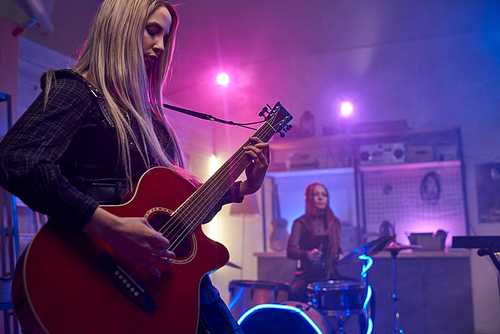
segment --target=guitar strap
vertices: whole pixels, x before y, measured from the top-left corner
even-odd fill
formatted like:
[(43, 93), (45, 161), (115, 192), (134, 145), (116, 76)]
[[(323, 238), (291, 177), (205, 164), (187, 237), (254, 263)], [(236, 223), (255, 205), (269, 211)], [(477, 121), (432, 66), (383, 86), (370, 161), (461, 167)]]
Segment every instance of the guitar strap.
[(87, 81), (87, 86), (88, 86), (91, 92), (95, 97), (97, 101), (99, 108), (100, 109), (102, 114), (109, 125), (114, 129), (115, 125), (107, 108), (105, 103), (104, 96), (94, 87), (89, 83)]
[[(64, 170), (64, 174), (69, 178), (71, 183), (75, 185), (82, 191), (95, 200), (101, 205), (108, 205), (119, 204), (127, 192), (128, 191), (125, 179), (117, 179), (113, 178), (105, 179), (90, 179), (75, 175), (67, 170)], [(95, 98), (97, 106), (103, 117), (110, 128), (115, 128), (115, 125), (107, 108), (103, 94), (80, 75), (73, 71), (70, 74), (63, 70), (63, 75), (67, 75), (76, 74), (79, 79), (83, 81)], [(63, 166), (59, 166), (63, 170)]]
[[(127, 188), (125, 180), (117, 179), (110, 179), (106, 180), (85, 180), (91, 183), (86, 192), (86, 194), (94, 199), (102, 205), (105, 204), (118, 204), (127, 192)], [(99, 108), (103, 116), (110, 127), (115, 128), (115, 125), (107, 108), (103, 95), (97, 89), (87, 82), (87, 86), (96, 99)]]

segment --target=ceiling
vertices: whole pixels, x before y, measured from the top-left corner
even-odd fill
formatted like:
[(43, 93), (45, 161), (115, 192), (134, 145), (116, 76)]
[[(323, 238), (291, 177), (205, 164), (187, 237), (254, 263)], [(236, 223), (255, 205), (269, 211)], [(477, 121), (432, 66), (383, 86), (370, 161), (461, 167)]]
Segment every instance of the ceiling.
[[(412, 1), (390, 0), (315, 0), (306, 2), (297, 0), (267, 0), (249, 1), (227, 0), (185, 0), (178, 8), (181, 20), (173, 75), (166, 98), (176, 104), (239, 122), (255, 120), (257, 112), (265, 105), (281, 101), (297, 118), (308, 109), (315, 115), (318, 129), (338, 120), (333, 114), (341, 100), (349, 100), (355, 103), (360, 120), (379, 121), (408, 118), (410, 122), (429, 123), (430, 119), (422, 110), (465, 108), (464, 104), (456, 99), (455, 92), (447, 91), (450, 82), (463, 82), (463, 89), (469, 93), (471, 80), (485, 83), (498, 77), (487, 73), (478, 74), (477, 69), (499, 68), (494, 62), (500, 53), (498, 40), (500, 24), (500, 2), (493, 0), (486, 1), (464, 0), (426, 0)], [(100, 0), (44, 0), (55, 1), (50, 19), (54, 27), (54, 33), (46, 33), (34, 25), (20, 36), (74, 58), (85, 41), (93, 14), (99, 5)], [(30, 20), (14, 0), (1, 0), (0, 15), (22, 25)], [(219, 70), (230, 74), (233, 83), (224, 88), (215, 86), (214, 79)], [(439, 123), (456, 121), (450, 117), (440, 119), (437, 115)], [(397, 116), (401, 110), (405, 110), (405, 115)]]
[[(86, 39), (92, 17), (101, 0), (30, 0), (43, 4), (47, 4), (49, 8), (53, 6), (52, 11), (49, 15), (49, 19), (54, 27), (54, 32), (46, 32), (37, 24), (32, 26), (23, 32), (21, 36), (66, 55), (76, 57), (76, 52)], [(30, 21), (32, 17), (26, 13), (21, 4), (27, 4), (28, 0), (1, 0), (0, 16), (10, 20), (21, 26)]]

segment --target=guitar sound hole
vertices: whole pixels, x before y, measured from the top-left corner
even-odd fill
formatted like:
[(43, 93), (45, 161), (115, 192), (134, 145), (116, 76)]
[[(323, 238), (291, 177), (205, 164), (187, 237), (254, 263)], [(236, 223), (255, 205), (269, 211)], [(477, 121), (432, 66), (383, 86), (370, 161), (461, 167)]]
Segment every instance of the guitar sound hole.
[(155, 213), (149, 217), (149, 223), (153, 228), (161, 233), (170, 241), (171, 245), (170, 250), (174, 251), (177, 258), (182, 258), (188, 256), (192, 248), (190, 235), (186, 235), (185, 227), (179, 222), (175, 223), (170, 223), (170, 216), (166, 214), (162, 213)]

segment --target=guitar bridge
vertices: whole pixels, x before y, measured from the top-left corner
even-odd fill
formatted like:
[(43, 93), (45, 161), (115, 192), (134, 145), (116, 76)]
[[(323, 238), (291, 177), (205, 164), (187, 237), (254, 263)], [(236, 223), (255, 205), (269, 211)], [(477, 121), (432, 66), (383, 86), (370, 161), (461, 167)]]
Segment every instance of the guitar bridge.
[(98, 260), (108, 276), (116, 287), (131, 301), (151, 316), (158, 309), (158, 305), (152, 297), (120, 264), (114, 257), (105, 250), (103, 250), (98, 256)]

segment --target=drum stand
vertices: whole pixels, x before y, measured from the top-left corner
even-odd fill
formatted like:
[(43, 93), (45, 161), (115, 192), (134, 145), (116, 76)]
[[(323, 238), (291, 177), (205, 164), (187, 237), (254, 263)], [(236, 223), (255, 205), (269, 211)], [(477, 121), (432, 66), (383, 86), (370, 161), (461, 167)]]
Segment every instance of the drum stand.
[[(370, 301), (372, 295), (372, 291), (371, 287), (367, 283), (367, 272), (373, 264), (373, 259), (364, 252), (360, 255), (359, 255), (358, 259), (365, 262), (362, 268), (361, 281), (366, 288), (365, 299), (363, 305), (363, 312), (365, 317), (366, 323), (366, 334), (371, 334), (373, 329), (373, 323), (368, 309)], [(349, 308), (345, 314), (336, 314), (337, 322), (340, 334), (345, 334), (343, 327), (346, 322), (351, 314)], [(362, 330), (364, 328), (359, 328)]]
[(390, 251), (393, 261), (393, 286), (394, 290), (392, 296), (394, 303), (394, 329), (393, 334), (404, 334), (403, 330), (399, 328), (399, 323), (398, 325), (399, 318), (399, 314), (397, 304), (397, 288), (396, 281), (397, 283), (396, 270), (396, 258), (398, 254), (401, 250), (410, 249), (417, 249), (423, 247), (419, 245), (401, 245), (394, 241), (386, 247), (386, 250)]
[(338, 315), (336, 316), (337, 320), (337, 324), (340, 332), (340, 334), (345, 334), (344, 330), (343, 332), (343, 327), (347, 320), (349, 316), (349, 314), (347, 315)]
[(390, 250), (393, 261), (393, 292), (392, 296), (394, 303), (394, 327), (393, 334), (404, 334), (403, 330), (399, 328), (399, 324), (398, 323), (399, 319), (399, 315), (397, 303), (397, 288), (396, 269), (396, 258), (398, 254), (401, 249), (392, 249), (388, 248), (388, 250)]
[[(384, 236), (363, 245), (357, 248), (339, 261), (340, 264), (345, 264), (359, 260), (364, 261), (365, 263), (362, 268), (361, 279), (366, 288), (365, 300), (363, 304), (363, 308), (366, 322), (366, 334), (371, 334), (373, 330), (373, 322), (371, 318), (371, 313), (368, 307), (372, 296), (372, 289), (367, 283), (367, 272), (373, 264), (373, 259), (369, 255), (373, 256), (373, 255), (386, 248), (390, 243), (394, 241), (395, 236)], [(339, 319), (340, 322), (343, 319)]]

